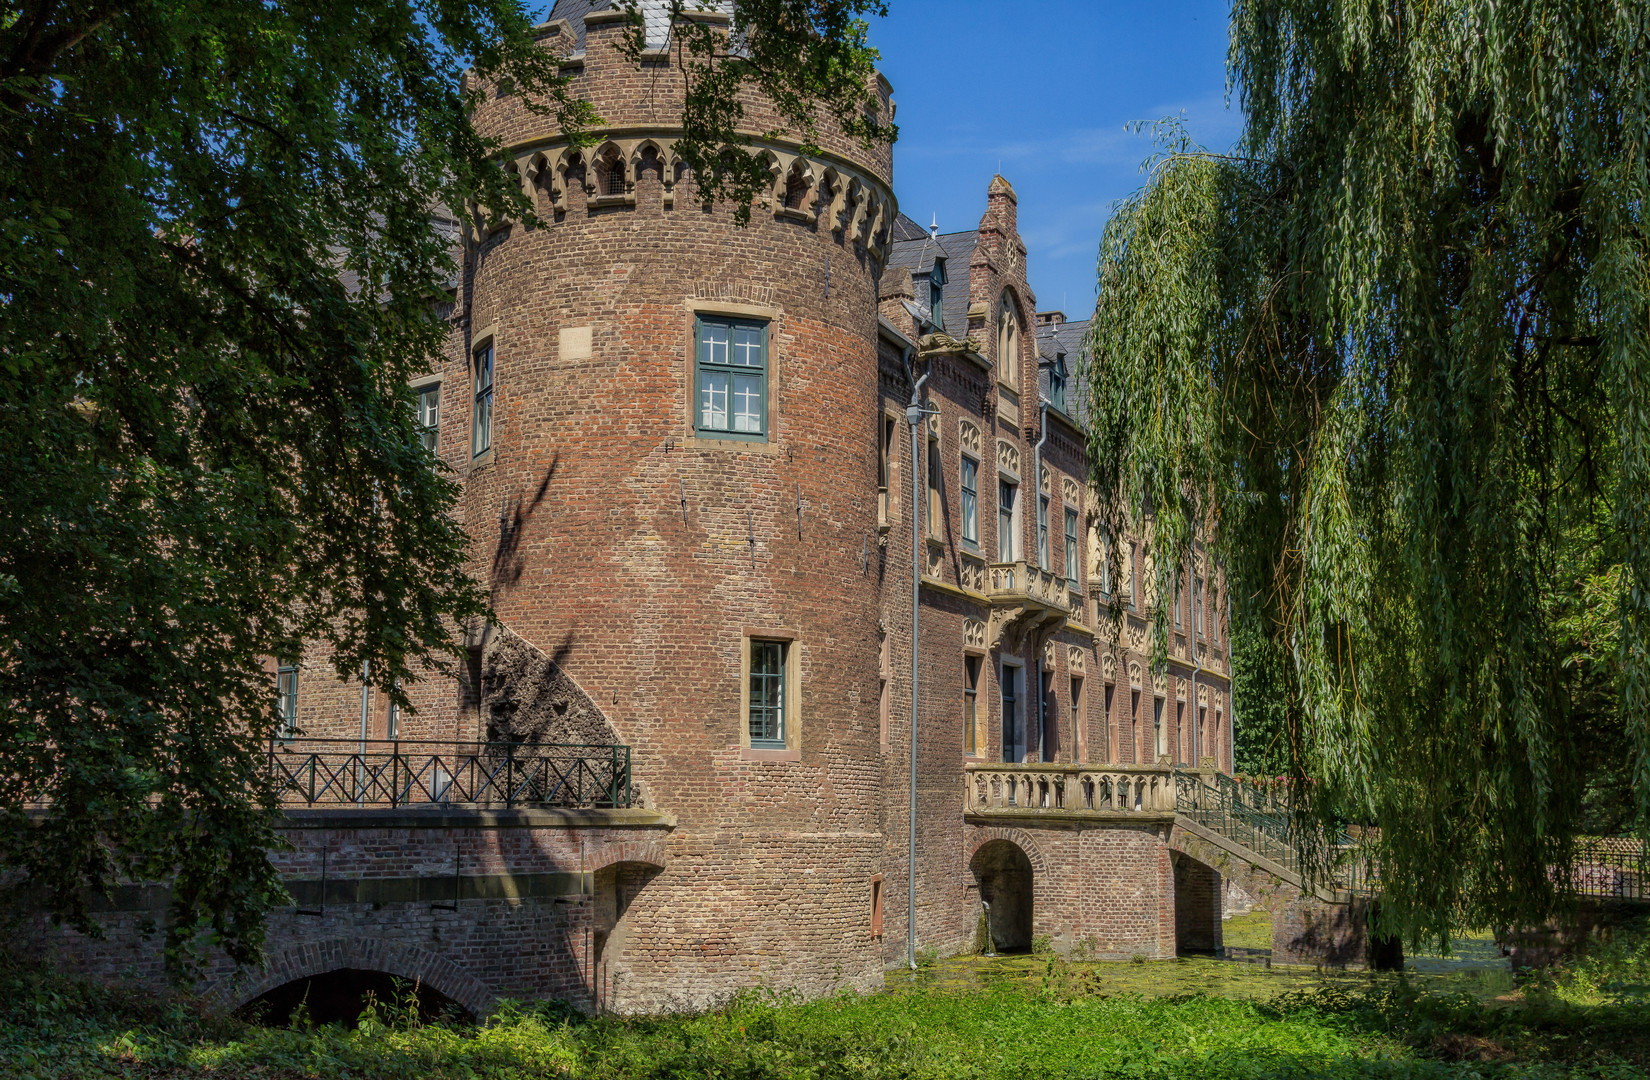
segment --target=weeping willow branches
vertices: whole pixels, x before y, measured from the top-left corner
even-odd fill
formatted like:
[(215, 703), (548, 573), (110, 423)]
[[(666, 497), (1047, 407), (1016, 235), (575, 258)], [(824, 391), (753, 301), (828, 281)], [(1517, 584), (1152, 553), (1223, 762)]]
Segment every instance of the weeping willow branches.
[(1234, 618), (1271, 639), (1285, 689), (1289, 755), (1314, 818), (1375, 823), (1390, 919), (1413, 936), (1447, 935), (1451, 926), (1543, 920), (1565, 901), (1563, 882), (1587, 781), (1555, 624), (1563, 584), (1620, 564), (1618, 663), (1623, 755), (1633, 754), (1641, 821), (1650, 788), (1650, 240), (1645, 227), (1650, 121), (1650, 6), (1589, 0), (1450, 0), (1440, 3), (1237, 0), (1233, 13), (1230, 70), (1247, 125), (1233, 156), (1203, 154), (1171, 125), (1142, 191), (1119, 207), (1103, 238), (1087, 374), (1093, 462), (1107, 525), (1150, 507), (1160, 616), (1195, 527), (1211, 529), (1233, 580)]

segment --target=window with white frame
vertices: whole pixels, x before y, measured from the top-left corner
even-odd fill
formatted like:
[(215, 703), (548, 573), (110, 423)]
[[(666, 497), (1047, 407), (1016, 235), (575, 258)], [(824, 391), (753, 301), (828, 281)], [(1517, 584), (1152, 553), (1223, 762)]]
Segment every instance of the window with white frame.
[(436, 452), (438, 444), (440, 384), (435, 383), (418, 388), (416, 392), (416, 421), (423, 446), (432, 453)]
[(473, 353), (472, 457), (478, 457), (491, 449), (494, 395), (494, 343), (489, 341)]
[(289, 739), (298, 735), (298, 678), (299, 668), (296, 662), (278, 664), (276, 679), (277, 691), (278, 735), (284, 739)]
[(768, 433), (769, 365), (767, 322), (702, 314), (696, 318), (696, 389), (695, 428), (700, 435), (721, 439), (766, 441)]

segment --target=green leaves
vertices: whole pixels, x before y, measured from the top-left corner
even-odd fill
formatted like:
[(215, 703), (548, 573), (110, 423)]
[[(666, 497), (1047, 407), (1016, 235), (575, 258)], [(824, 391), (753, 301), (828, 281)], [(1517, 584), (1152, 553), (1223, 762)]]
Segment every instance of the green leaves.
[(1645, 229), (1650, 21), (1641, 5), (1465, 0), (1431, 5), (1240, 0), (1233, 8), (1231, 73), (1248, 125), (1233, 157), (1203, 154), (1171, 128), (1143, 191), (1120, 207), (1102, 242), (1089, 404), (1104, 515), (1150, 505), (1159, 605), (1196, 525), (1210, 529), (1233, 580), (1234, 623), (1269, 642), (1259, 651), (1273, 671), (1251, 674), (1282, 698), (1282, 738), (1315, 819), (1377, 822), (1388, 918), (1413, 935), (1447, 935), (1452, 925), (1541, 922), (1561, 907), (1571, 839), (1595, 814), (1597, 703), (1578, 711), (1567, 669), (1572, 583), (1622, 562), (1619, 647), (1601, 665), (1620, 676), (1613, 752), (1635, 760), (1638, 807), (1650, 807), (1650, 648), (1650, 438), (1642, 384), (1650, 371), (1650, 240)]
[(367, 661), (386, 690), (454, 654), (453, 630), (486, 614), (484, 594), (463, 570), (469, 540), (448, 514), (458, 488), (419, 445), (406, 381), (440, 363), (451, 302), (452, 242), (430, 223), (442, 208), (522, 199), (468, 123), (462, 69), (507, 73), (574, 129), (590, 112), (567, 96), (554, 60), (531, 45), (525, 11), (511, 0), (461, 5), (422, 1), (373, 5), (140, 3), (117, 9), (28, 4), (0, 30), (0, 223), (0, 365), (0, 668), (0, 863), (25, 872), (59, 916), (90, 929), (87, 898), (123, 877), (172, 883), (168, 955), (181, 966), (201, 931), (242, 962), (257, 956), (264, 911), (282, 892), (265, 854), (275, 843), (255, 753), (275, 721), (266, 657), (296, 655), (305, 641), (328, 646), (341, 673)]

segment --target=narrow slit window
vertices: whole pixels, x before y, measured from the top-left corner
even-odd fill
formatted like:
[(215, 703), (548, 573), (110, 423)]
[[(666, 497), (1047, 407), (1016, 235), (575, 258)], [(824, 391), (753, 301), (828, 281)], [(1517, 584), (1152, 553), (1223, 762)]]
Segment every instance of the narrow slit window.
[(978, 679), (982, 658), (968, 654), (964, 659), (963, 719), (964, 723), (964, 751), (967, 756), (974, 757), (979, 755), (977, 698), (978, 692)]
[(1065, 525), (1065, 571), (1069, 586), (1073, 591), (1079, 587), (1079, 573), (1080, 559), (1078, 539), (1078, 514), (1075, 509), (1067, 508), (1064, 513)]
[(474, 394), (472, 418), (472, 457), (480, 456), (491, 449), (494, 396), (494, 345), (490, 341), (475, 353), (473, 358), (474, 378)]
[(998, 498), (998, 554), (999, 562), (1006, 563), (1014, 561), (1016, 553), (1015, 514), (1017, 495), (1017, 485), (1007, 480), (1000, 479)]
[(927, 444), (928, 500), (928, 530), (931, 537), (940, 538), (944, 532), (941, 457), (939, 440), (930, 438)]
[(964, 455), (961, 459), (960, 481), (961, 501), (961, 529), (963, 542), (972, 547), (978, 547), (978, 462)]
[(751, 748), (782, 749), (786, 746), (786, 662), (787, 642), (752, 640), (750, 645), (749, 726)]
[(1049, 562), (1049, 523), (1050, 501), (1049, 497), (1040, 495), (1038, 506), (1038, 564), (1040, 569), (1048, 570)]
[(432, 453), (436, 452), (438, 445), (440, 384), (434, 384), (422, 388), (417, 392), (416, 409), (416, 417), (422, 445)]
[(283, 739), (293, 739), (298, 733), (297, 719), (298, 693), (298, 665), (294, 663), (283, 663), (278, 666), (277, 675), (277, 705), (279, 737)]

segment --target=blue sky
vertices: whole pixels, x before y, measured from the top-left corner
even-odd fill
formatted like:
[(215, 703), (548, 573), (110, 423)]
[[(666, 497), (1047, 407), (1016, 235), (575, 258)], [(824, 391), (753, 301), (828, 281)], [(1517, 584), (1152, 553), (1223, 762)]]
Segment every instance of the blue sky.
[(903, 211), (926, 227), (935, 214), (942, 233), (977, 227), (990, 177), (1000, 169), (1017, 191), (1019, 229), (1028, 247), (1030, 282), (1041, 310), (1063, 308), (1071, 318), (1085, 318), (1093, 309), (1097, 244), (1113, 203), (1141, 186), (1140, 164), (1153, 151), (1149, 134), (1124, 131), (1129, 123), (1180, 114), (1193, 138), (1211, 148), (1227, 148), (1241, 129), (1239, 114), (1225, 105), (1225, 64), (1229, 0), (1034, 0), (889, 0), (890, 15), (872, 22), (871, 41), (882, 53), (881, 69), (893, 85), (901, 137), (895, 148), (895, 190)]

